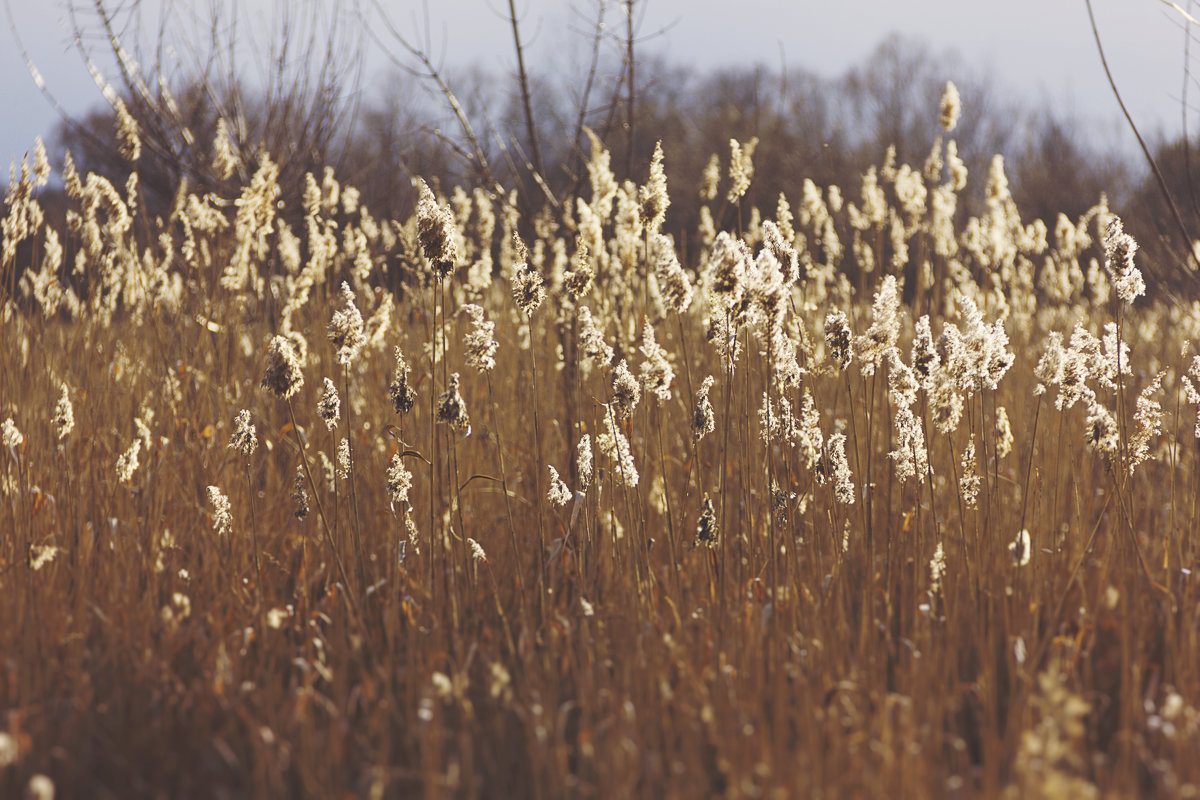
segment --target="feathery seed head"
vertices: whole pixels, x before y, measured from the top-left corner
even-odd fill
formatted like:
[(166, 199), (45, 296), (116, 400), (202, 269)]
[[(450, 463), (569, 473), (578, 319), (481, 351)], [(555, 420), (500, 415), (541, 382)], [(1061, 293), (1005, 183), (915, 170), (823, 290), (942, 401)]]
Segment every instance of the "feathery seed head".
[(528, 250), (518, 234), (514, 230), (513, 237), (513, 244), (516, 252), (511, 281), (512, 296), (517, 306), (527, 317), (531, 317), (545, 298), (544, 278), (528, 263)]
[(130, 483), (134, 473), (137, 469), (140, 463), (139, 456), (142, 446), (142, 439), (135, 439), (126, 451), (117, 459), (116, 467), (118, 482), (124, 484)]
[(242, 408), (235, 419), (233, 432), (228, 443), (228, 447), (237, 450), (247, 460), (253, 453), (257, 446), (256, 429), (252, 423), (250, 411)]
[(714, 410), (709, 397), (709, 393), (714, 383), (713, 376), (707, 375), (696, 393), (696, 402), (693, 414), (692, 425), (693, 442), (698, 442), (715, 429)]
[(664, 305), (668, 311), (679, 314), (687, 310), (691, 303), (693, 291), (691, 284), (678, 259), (674, 246), (669, 238), (661, 234), (655, 234), (652, 240), (655, 255), (655, 274), (661, 288)]
[(674, 376), (674, 371), (667, 357), (666, 351), (657, 343), (652, 325), (647, 320), (644, 325), (643, 342), (640, 348), (646, 359), (641, 366), (641, 376), (642, 384), (646, 391), (654, 394), (660, 405), (671, 398), (670, 386)]
[(124, 101), (120, 98), (116, 98), (114, 106), (117, 116), (117, 134), (120, 155), (125, 159), (131, 162), (135, 162), (140, 158), (141, 144), (138, 124), (130, 113)]
[(408, 414), (414, 406), (416, 397), (415, 391), (408, 383), (409, 366), (399, 347), (395, 347), (394, 351), (396, 364), (392, 380), (389, 385), (389, 394), (395, 413), (400, 414)]
[(1137, 297), (1145, 293), (1145, 285), (1141, 273), (1134, 264), (1134, 257), (1138, 246), (1134, 238), (1124, 231), (1120, 218), (1114, 215), (1109, 218), (1104, 230), (1105, 268), (1120, 299), (1127, 304), (1132, 304)]
[(826, 349), (826, 357), (832, 360), (839, 372), (845, 371), (853, 357), (851, 330), (845, 312), (839, 309), (827, 315), (824, 324), (824, 329)]
[(928, 315), (924, 315), (916, 322), (912, 348), (912, 369), (922, 383), (927, 383), (931, 375), (939, 366), (940, 360), (935, 349)]
[(651, 164), (649, 178), (647, 184), (639, 189), (640, 209), (642, 223), (645, 229), (652, 234), (656, 234), (663, 224), (666, 211), (670, 203), (667, 191), (667, 184), (663, 164), (662, 140), (656, 144)]
[(576, 459), (577, 471), (581, 485), (585, 487), (589, 485), (592, 479), (593, 473), (593, 464), (591, 438), (589, 434), (583, 434), (578, 442)]
[(402, 509), (406, 507), (408, 502), (408, 494), (412, 484), (412, 474), (405, 466), (399, 454), (394, 454), (386, 472), (386, 486), (393, 513), (395, 513), (397, 507)]
[(564, 506), (571, 500), (572, 496), (568, 486), (563, 482), (554, 466), (548, 465), (550, 476), (550, 480), (547, 495), (549, 502), (556, 506)]
[(57, 439), (61, 441), (73, 430), (75, 423), (72, 404), (70, 400), (68, 388), (64, 382), (61, 387), (61, 393), (55, 407), (55, 412), (51, 421)]
[(1027, 529), (1023, 529), (1018, 533), (1014, 539), (1008, 546), (1008, 550), (1015, 566), (1019, 567), (1028, 565), (1031, 558), (1031, 548), (1030, 535)]
[(581, 306), (578, 311), (577, 318), (579, 325), (579, 344), (582, 354), (598, 367), (611, 363), (614, 356), (614, 351), (604, 338), (604, 333), (588, 306)]
[(308, 497), (305, 480), (305, 475), (302, 464), (298, 464), (295, 473), (291, 498), (293, 501), (293, 512), (295, 517), (299, 520), (303, 521), (309, 512)]
[(702, 173), (701, 186), (699, 193), (700, 199), (706, 202), (711, 202), (716, 196), (720, 180), (720, 160), (718, 154), (712, 153)]
[(356, 360), (366, 342), (363, 318), (355, 303), (355, 295), (347, 283), (343, 281), (341, 288), (342, 308), (335, 311), (328, 326), (328, 337), (337, 349), (337, 363), (347, 367)]
[(470, 320), (471, 327), (463, 338), (466, 363), (480, 372), (487, 372), (495, 368), (495, 354), (499, 346), (494, 337), (495, 323), (485, 318), (484, 309), (477, 304), (465, 304), (461, 310)]
[(574, 269), (565, 273), (563, 277), (563, 289), (572, 303), (577, 303), (582, 296), (591, 288), (594, 276), (594, 272), (590, 264), (588, 256), (588, 246), (580, 240), (574, 260)]
[(597, 436), (597, 446), (600, 452), (615, 465), (614, 473), (617, 481), (622, 485), (631, 488), (637, 486), (639, 479), (639, 474), (633, 459), (628, 441), (613, 420), (613, 414), (609, 413), (604, 416), (605, 431)]
[(454, 232), (455, 222), (453, 214), (449, 208), (439, 203), (430, 188), (423, 179), (417, 179), (420, 197), (417, 210), (418, 237), (422, 252), (429, 261), (437, 277), (444, 278), (452, 271), (458, 259), (457, 242)]
[(961, 100), (956, 84), (947, 80), (940, 103), (940, 112), (939, 123), (944, 131), (948, 133), (954, 130), (959, 120), (961, 113)]
[(212, 523), (214, 532), (219, 536), (229, 535), (232, 523), (231, 508), (229, 499), (217, 486), (209, 485), (207, 489), (207, 495), (210, 503), (213, 507), (213, 519)]
[(615, 412), (621, 418), (627, 418), (631, 416), (640, 399), (641, 387), (628, 368), (627, 362), (622, 360), (614, 367), (612, 375), (612, 401)]
[(846, 506), (855, 503), (855, 490), (845, 450), (846, 440), (845, 434), (839, 432), (828, 438), (827, 446), (828, 456), (834, 483), (835, 499)]
[(468, 538), (468, 542), (470, 547), (473, 562), (478, 563), (487, 561), (487, 557), (485, 552), (479, 542), (472, 538)]
[(753, 155), (759, 141), (758, 137), (754, 137), (749, 141), (741, 145), (735, 138), (730, 140), (731, 157), (729, 170), (730, 186), (727, 196), (728, 203), (738, 203), (748, 190), (754, 174)]
[(869, 376), (874, 374), (876, 368), (895, 345), (900, 332), (899, 305), (900, 301), (895, 275), (887, 275), (874, 298), (872, 323), (865, 334), (857, 338), (855, 349), (862, 367), (863, 374)]
[(459, 373), (455, 372), (450, 375), (448, 388), (437, 400), (437, 422), (448, 425), (451, 429), (457, 432), (469, 431), (470, 421), (464, 401), (459, 391)]
[(20, 447), (24, 441), (24, 435), (20, 432), (12, 418), (8, 417), (0, 426), (0, 444), (13, 451)]
[(317, 407), (318, 415), (324, 422), (330, 431), (337, 426), (340, 418), (340, 401), (335, 384), (327, 376), (323, 381), (323, 386), (318, 401)]
[(718, 545), (720, 537), (720, 528), (711, 498), (706, 493), (702, 505), (702, 512), (697, 522), (696, 537), (696, 544), (712, 548)]
[(278, 335), (273, 337), (269, 343), (267, 353), (267, 365), (261, 385), (280, 399), (288, 399), (303, 385), (302, 364), (302, 357), (297, 351), (294, 340)]
[(339, 441), (336, 455), (337, 477), (341, 480), (348, 480), (351, 473), (352, 465), (350, 444), (347, 437), (342, 437)]

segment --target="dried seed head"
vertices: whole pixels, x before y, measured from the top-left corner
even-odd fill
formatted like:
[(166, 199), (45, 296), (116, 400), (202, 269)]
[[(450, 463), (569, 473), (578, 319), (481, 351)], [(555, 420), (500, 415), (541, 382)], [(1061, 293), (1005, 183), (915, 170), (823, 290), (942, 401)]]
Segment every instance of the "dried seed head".
[(641, 389), (639, 384), (628, 368), (627, 362), (623, 360), (613, 369), (612, 380), (612, 403), (616, 414), (621, 418), (627, 418), (631, 416), (639, 401)]
[(715, 199), (718, 189), (720, 178), (720, 163), (719, 156), (713, 153), (706, 165), (702, 174), (699, 196), (701, 200), (709, 202)]
[(396, 363), (392, 380), (389, 386), (389, 394), (395, 413), (400, 414), (408, 414), (414, 406), (416, 397), (415, 390), (409, 385), (408, 380), (409, 365), (404, 357), (400, 348), (396, 346), (394, 350)]
[(714, 377), (710, 375), (705, 378), (696, 394), (696, 402), (693, 414), (692, 427), (693, 441), (697, 443), (714, 430), (715, 424), (713, 407), (708, 395), (714, 383)]
[(470, 547), (473, 561), (477, 563), (487, 561), (487, 557), (485, 552), (481, 545), (473, 538), (468, 538), (468, 542)]
[(577, 455), (576, 459), (577, 471), (581, 485), (585, 487), (590, 484), (593, 474), (593, 462), (592, 455), (591, 438), (589, 434), (583, 434), (580, 439), (577, 446)]
[(1145, 285), (1141, 274), (1134, 264), (1134, 257), (1138, 246), (1134, 238), (1124, 231), (1122, 223), (1118, 216), (1112, 215), (1109, 219), (1104, 231), (1105, 267), (1120, 299), (1128, 304), (1132, 304), (1137, 297), (1145, 293)]
[(846, 438), (845, 433), (836, 433), (827, 440), (827, 455), (834, 482), (835, 497), (838, 502), (848, 505), (855, 503), (855, 488), (853, 484), (845, 450)]
[(452, 211), (439, 203), (424, 180), (418, 178), (418, 187), (420, 195), (417, 212), (418, 238), (423, 254), (430, 262), (435, 274), (440, 278), (444, 277), (452, 271), (458, 258), (457, 243), (454, 235), (455, 223)]
[(940, 361), (935, 349), (928, 315), (922, 315), (915, 325), (915, 331), (912, 346), (912, 369), (923, 385), (927, 383), (934, 370), (938, 368)]
[(495, 368), (495, 354), (498, 348), (494, 335), (495, 323), (485, 318), (484, 309), (477, 304), (465, 304), (461, 311), (469, 317), (471, 325), (463, 340), (467, 364), (480, 372), (487, 372)]
[(594, 272), (589, 262), (587, 245), (580, 240), (574, 260), (574, 269), (565, 273), (563, 277), (563, 289), (572, 303), (577, 303), (582, 296), (591, 288), (594, 277)]
[(957, 125), (961, 114), (961, 99), (957, 88), (953, 82), (947, 81), (940, 103), (940, 112), (939, 123), (944, 131), (949, 132), (953, 131)]
[(51, 545), (31, 545), (29, 557), (29, 565), (32, 570), (36, 572), (54, 561), (61, 552), (61, 548)]
[(1028, 565), (1031, 557), (1031, 549), (1030, 534), (1027, 530), (1022, 529), (1008, 546), (1008, 550), (1015, 566), (1019, 567)]
[(141, 146), (138, 125), (130, 113), (123, 99), (117, 98), (114, 105), (117, 116), (117, 134), (120, 155), (125, 159), (131, 162), (135, 162), (140, 158)]
[(660, 288), (665, 308), (673, 313), (683, 313), (691, 304), (693, 292), (692, 286), (677, 257), (674, 246), (669, 238), (660, 234), (654, 234), (653, 243), (655, 255), (655, 272)]
[(328, 337), (337, 349), (337, 363), (347, 367), (356, 360), (366, 341), (363, 318), (355, 303), (355, 297), (347, 282), (342, 282), (341, 289), (343, 307), (334, 312), (328, 327)]
[(55, 407), (55, 412), (51, 422), (57, 439), (61, 441), (73, 430), (75, 423), (72, 404), (70, 400), (68, 387), (63, 383), (60, 395)]
[(322, 391), (319, 397), (317, 406), (318, 416), (325, 422), (327, 429), (331, 430), (337, 426), (340, 418), (340, 401), (335, 384), (328, 378), (324, 378)]
[(872, 323), (865, 334), (856, 338), (855, 347), (864, 375), (873, 375), (876, 368), (886, 356), (889, 350), (895, 346), (900, 331), (899, 306), (900, 301), (895, 275), (889, 275), (883, 280), (879, 290), (875, 295), (872, 312)]
[(1135, 419), (1136, 427), (1130, 442), (1130, 451), (1129, 472), (1132, 474), (1138, 466), (1149, 458), (1149, 442), (1161, 433), (1161, 425), (1162, 409), (1160, 404), (1153, 396), (1161, 390), (1163, 374), (1160, 372), (1150, 384), (1140, 393), (1136, 403)]
[(929, 566), (931, 583), (930, 590), (931, 594), (936, 594), (940, 589), (941, 585), (941, 581), (946, 571), (946, 566), (945, 555), (942, 543), (939, 542), (933, 556), (930, 561)]
[(14, 452), (24, 443), (24, 435), (20, 432), (12, 418), (8, 417), (0, 427), (0, 444)]
[(242, 409), (235, 419), (233, 432), (228, 443), (228, 447), (237, 450), (243, 457), (248, 459), (253, 453), (257, 446), (256, 430), (251, 420), (251, 415), (248, 409)]
[(604, 333), (588, 306), (582, 306), (578, 309), (577, 318), (579, 325), (579, 344), (582, 354), (598, 367), (611, 363), (614, 356), (614, 351), (604, 338)]
[(302, 357), (297, 351), (294, 340), (280, 336), (274, 336), (269, 343), (267, 353), (267, 365), (261, 385), (280, 399), (288, 399), (303, 385), (303, 376), (301, 371)]
[(696, 544), (707, 546), (711, 548), (716, 547), (720, 538), (720, 528), (711, 498), (706, 493), (702, 506), (702, 511), (697, 523), (696, 536)]
[(564, 506), (570, 501), (572, 496), (569, 487), (563, 482), (554, 466), (548, 465), (550, 476), (549, 488), (547, 494), (547, 498), (553, 505), (560, 506)]
[(232, 522), (230, 500), (217, 486), (209, 485), (207, 489), (208, 500), (213, 507), (212, 523), (214, 532), (219, 536), (229, 535)]
[(1088, 406), (1088, 411), (1085, 423), (1085, 440), (1090, 449), (1094, 450), (1111, 459), (1117, 456), (1119, 444), (1119, 433), (1117, 424), (1112, 415), (1105, 406), (1096, 399), (1094, 392), (1089, 389), (1085, 393)]
[(670, 203), (667, 191), (667, 184), (663, 164), (662, 140), (657, 143), (653, 155), (647, 184), (639, 189), (640, 211), (642, 224), (649, 233), (656, 234), (661, 227), (665, 217), (666, 210)]
[(395, 454), (392, 458), (386, 473), (386, 483), (390, 504), (394, 514), (397, 507), (404, 509), (408, 502), (408, 494), (412, 484), (412, 474), (405, 466), (399, 454)]
[(130, 482), (140, 463), (139, 456), (142, 445), (141, 439), (135, 439), (130, 446), (118, 459), (116, 465), (117, 478), (119, 483), (126, 484)]
[(977, 471), (976, 451), (973, 434), (971, 434), (961, 460), (960, 467), (961, 473), (960, 486), (964, 503), (968, 508), (975, 508), (981, 483), (981, 479)]
[(517, 306), (528, 318), (533, 314), (545, 298), (544, 278), (528, 263), (528, 249), (514, 230), (513, 237), (515, 256), (511, 281), (512, 295)]
[(463, 398), (459, 392), (459, 372), (451, 373), (447, 390), (437, 400), (437, 422), (448, 425), (452, 429), (459, 432), (469, 430), (470, 422)]
[(900, 406), (897, 411), (895, 421), (897, 448), (889, 453), (889, 457), (894, 461), (896, 478), (902, 482), (914, 477), (919, 484), (925, 480), (928, 467), (928, 456), (925, 443), (923, 428), (908, 406)]
[(628, 441), (624, 435), (614, 423), (612, 414), (606, 414), (604, 418), (605, 431), (597, 436), (597, 445), (600, 452), (607, 458), (615, 464), (614, 474), (620, 484), (631, 488), (637, 486), (639, 479), (639, 474), (633, 459)]
[(928, 398), (931, 420), (940, 433), (948, 435), (958, 428), (963, 409), (963, 399), (956, 389), (956, 385), (949, 371), (943, 368), (936, 371), (928, 387)]
[(293, 513), (297, 519), (303, 521), (309, 512), (308, 497), (305, 480), (305, 475), (302, 464), (298, 464), (296, 469), (291, 497), (293, 501), (294, 507)]
[(212, 165), (215, 172), (222, 180), (226, 180), (232, 175), (238, 164), (238, 160), (233, 151), (232, 144), (229, 137), (228, 127), (224, 117), (218, 119), (217, 128), (213, 143), (213, 160)]
[[(777, 223), (768, 220), (762, 223), (763, 242), (764, 248), (774, 256), (782, 271), (784, 286), (790, 286), (800, 279), (799, 254), (791, 242), (785, 235)], [(786, 211), (786, 200), (781, 194), (780, 200)]]
[(744, 289), (744, 282), (748, 264), (751, 260), (743, 242), (722, 231), (714, 241), (710, 258), (711, 284), (713, 294), (717, 296), (727, 309), (739, 305)]
[(656, 341), (653, 328), (648, 321), (644, 324), (643, 342), (640, 348), (646, 359), (641, 366), (641, 381), (646, 391), (654, 394), (660, 405), (671, 398), (670, 385), (675, 375), (665, 351)]
[(748, 189), (754, 175), (753, 155), (758, 142), (758, 137), (754, 137), (749, 141), (742, 145), (735, 139), (730, 140), (731, 157), (729, 170), (730, 186), (727, 196), (728, 203), (738, 203)]
[(351, 473), (352, 465), (350, 445), (348, 438), (342, 437), (339, 442), (336, 456), (337, 470), (337, 477), (342, 480), (347, 480)]
[(832, 360), (839, 372), (844, 371), (849, 365), (853, 357), (851, 332), (846, 313), (839, 309), (827, 315), (824, 325), (825, 340), (827, 357)]

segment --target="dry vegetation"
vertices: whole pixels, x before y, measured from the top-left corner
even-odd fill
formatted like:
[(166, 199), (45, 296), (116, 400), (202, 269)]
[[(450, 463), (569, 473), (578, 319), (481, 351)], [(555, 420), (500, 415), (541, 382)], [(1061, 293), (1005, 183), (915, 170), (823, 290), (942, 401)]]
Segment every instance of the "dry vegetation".
[[(701, 223), (689, 249), (659, 233), (670, 204), (658, 150), (642, 186), (615, 181), (604, 145), (593, 139), (589, 188), (560, 213), (521, 219), (513, 196), (468, 189), (442, 195), (420, 183), (411, 220), (378, 219), (331, 173), (309, 177), (303, 196), (282, 196), (266, 154), (208, 195), (180, 186), (169, 215), (152, 219), (139, 201), (137, 125), (122, 128), (130, 179), (122, 186), (63, 167), (72, 208), (61, 231), (44, 224), (37, 197), (50, 171), (40, 148), (11, 185), (4, 222), (0, 364), (0, 655), (0, 795), (87, 797), (1038, 796), (1195, 796), (1200, 775), (1200, 682), (1196, 561), (1200, 306), (1144, 293), (1132, 243), (1102, 200), (1079, 219), (1021, 220), (998, 157), (985, 177), (986, 213), (968, 219), (955, 205), (969, 180), (953, 139), (958, 102), (948, 86), (938, 139), (924, 164), (882, 163), (845, 188), (802, 185), (772, 208), (741, 207), (755, 168), (752, 143), (735, 144), (703, 176)], [(230, 177), (236, 159), (218, 134), (213, 169)]]

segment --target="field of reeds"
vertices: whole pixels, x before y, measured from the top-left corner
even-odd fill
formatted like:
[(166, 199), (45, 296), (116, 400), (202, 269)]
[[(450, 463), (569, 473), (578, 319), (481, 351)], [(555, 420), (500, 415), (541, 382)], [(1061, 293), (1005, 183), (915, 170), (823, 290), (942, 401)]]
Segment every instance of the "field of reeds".
[[(40, 145), (10, 185), (3, 224), (0, 335), (0, 797), (66, 797), (1192, 797), (1200, 790), (1200, 576), (1194, 575), (1200, 482), (1200, 305), (1144, 285), (1135, 243), (1101, 197), (1082, 218), (1021, 219), (998, 156), (987, 175), (968, 175), (953, 138), (959, 108), (948, 86), (939, 138), (922, 164), (879, 163), (851, 187), (801, 185), (768, 208), (742, 204), (756, 170), (753, 141), (731, 144), (696, 181), (705, 204), (698, 229), (664, 235), (671, 208), (662, 151), (645, 154), (644, 183), (618, 182), (595, 136), (584, 194), (528, 219), (499, 188), (397, 187), (420, 201), (411, 219), (379, 219), (332, 172), (310, 176), (302, 196), (282, 196), (268, 153), (245, 165), (243, 186), (221, 129), (211, 151), (225, 187), (199, 196), (181, 184), (169, 215), (150, 214), (139, 201), (136, 125), (121, 130), (130, 172), (124, 185), (62, 166), (70, 207), (63, 226), (50, 226), (37, 199), (51, 172)], [(967, 217), (958, 200), (970, 187), (983, 188), (985, 213)]]

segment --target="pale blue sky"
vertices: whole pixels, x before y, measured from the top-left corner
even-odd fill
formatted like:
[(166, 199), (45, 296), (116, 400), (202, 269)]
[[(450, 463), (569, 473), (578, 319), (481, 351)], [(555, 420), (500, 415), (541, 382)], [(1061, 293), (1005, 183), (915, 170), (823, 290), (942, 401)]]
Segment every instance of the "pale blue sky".
[[(1114, 124), (1118, 112), (1105, 81), (1093, 43), (1083, 0), (810, 0), (803, 2), (768, 0), (646, 0), (642, 32), (667, 31), (645, 47), (674, 61), (699, 68), (757, 63), (778, 67), (781, 49), (790, 67), (836, 77), (860, 62), (890, 32), (925, 40), (934, 52), (952, 48), (973, 68), (992, 70), (998, 85), (1032, 104), (1054, 101), (1084, 120), (1094, 120), (1107, 139), (1128, 135)], [(1179, 129), (1183, 52), (1182, 17), (1159, 0), (1092, 0), (1117, 82), (1138, 121), (1149, 133), (1176, 134)], [(61, 23), (62, 6), (51, 0), (9, 0), (11, 15), (47, 83), (70, 111), (79, 112), (98, 102), (99, 95)], [(513, 62), (499, 0), (432, 0), (429, 4), (432, 36), (449, 65), (472, 63), (508, 70)], [(8, 30), (0, 56), (0, 158), (20, 158), (39, 134), (48, 135), (56, 120), (55, 113), (31, 81)], [(568, 31), (571, 4), (560, 0), (522, 0), (516, 4), (531, 39), (532, 61), (562, 58), (564, 49), (585, 47), (584, 41)], [(413, 0), (382, 0), (405, 33), (413, 32), (424, 5)], [(236, 6), (259, 28), (269, 23), (270, 0), (218, 0)], [(205, 9), (212, 0), (175, 0), (175, 7)], [(621, 7), (610, 0), (608, 15), (613, 25), (622, 24)], [(376, 53), (369, 58), (369, 72), (383, 73), (385, 60)], [(596, 0), (577, 0), (578, 8), (589, 9)], [(143, 0), (149, 6), (160, 6), (164, 0)], [(331, 5), (335, 0), (302, 0)], [(1200, 128), (1195, 114), (1189, 124)]]

